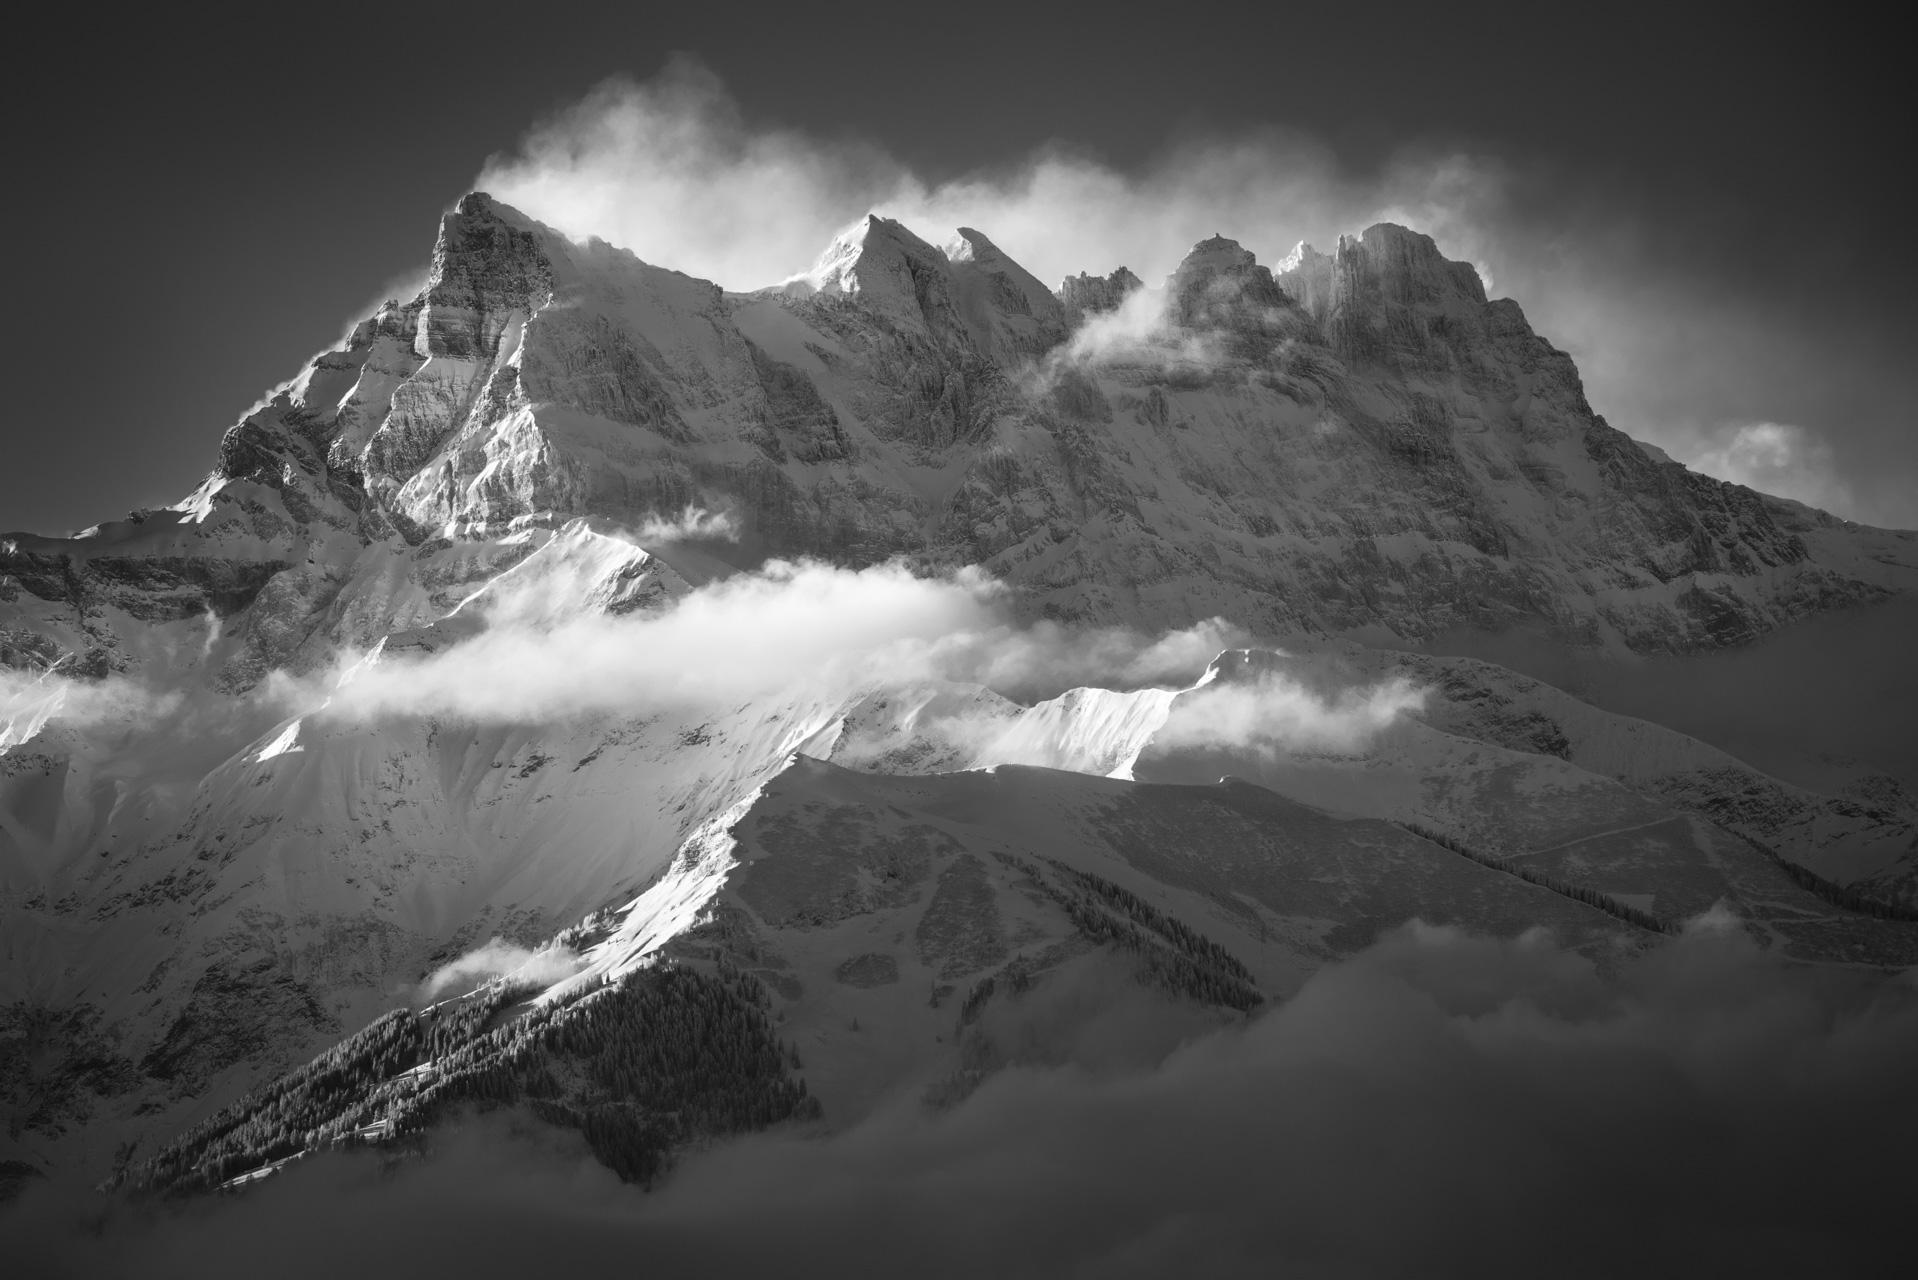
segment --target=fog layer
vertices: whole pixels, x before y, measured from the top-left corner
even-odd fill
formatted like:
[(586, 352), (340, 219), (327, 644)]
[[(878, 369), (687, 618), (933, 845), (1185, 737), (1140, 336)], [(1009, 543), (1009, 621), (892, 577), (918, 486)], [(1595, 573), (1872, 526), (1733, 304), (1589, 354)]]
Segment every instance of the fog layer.
[[(1311, 979), (1297, 997), (1243, 1026), (1191, 1039), (1150, 1070), (1125, 1070), (1123, 1055), (1006, 1070), (953, 1110), (934, 1115), (909, 1098), (840, 1135), (767, 1134), (693, 1156), (655, 1193), (623, 1187), (560, 1140), (486, 1123), (442, 1138), (437, 1155), (383, 1174), (373, 1157), (316, 1160), (248, 1195), (133, 1211), (49, 1187), (32, 1192), (0, 1222), (8, 1257), (32, 1275), (517, 1275), (641, 1268), (657, 1274), (1003, 1276), (1569, 1276), (1871, 1273), (1907, 1247), (1918, 1137), (1918, 992), (1910, 981), (1782, 965), (1716, 917), (1602, 976), (1590, 961), (1537, 934), (1501, 941), (1413, 924)], [(1162, 1006), (1132, 1015), (1193, 1033), (1189, 1015)]]

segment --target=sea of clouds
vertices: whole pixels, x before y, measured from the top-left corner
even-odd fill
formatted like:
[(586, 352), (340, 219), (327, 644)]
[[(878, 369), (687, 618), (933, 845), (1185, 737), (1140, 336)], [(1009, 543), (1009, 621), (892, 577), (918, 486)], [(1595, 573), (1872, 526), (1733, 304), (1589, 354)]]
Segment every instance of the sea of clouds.
[(1006, 1008), (996, 1034), (1024, 1046), (1022, 1058), (947, 1111), (904, 1096), (838, 1133), (767, 1133), (693, 1153), (652, 1193), (621, 1185), (570, 1137), (494, 1117), (444, 1131), (428, 1156), (389, 1164), (376, 1155), (318, 1157), (248, 1193), (180, 1204), (107, 1202), (80, 1188), (38, 1185), (0, 1217), (0, 1246), (21, 1274), (111, 1276), (517, 1275), (630, 1269), (715, 1276), (1573, 1276), (1889, 1274), (1906, 1250), (1918, 1150), (1918, 988), (1911, 980), (1781, 962), (1720, 915), (1607, 972), (1539, 932), (1507, 940), (1412, 924), (1313, 976), (1295, 998), (1220, 1030), (1134, 986), (1130, 1002), (1044, 987)]

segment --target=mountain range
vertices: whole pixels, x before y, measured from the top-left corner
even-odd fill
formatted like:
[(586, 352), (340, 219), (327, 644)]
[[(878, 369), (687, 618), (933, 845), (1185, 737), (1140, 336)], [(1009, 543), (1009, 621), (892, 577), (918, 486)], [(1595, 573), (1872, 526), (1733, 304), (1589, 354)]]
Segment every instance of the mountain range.
[[(1918, 799), (1904, 779), (1864, 768), (1822, 791), (1769, 775), (1714, 745), (1429, 643), (1453, 629), (1523, 632), (1625, 663), (1741, 647), (1819, 613), (1880, 605), (1918, 589), (1918, 533), (1876, 529), (1692, 472), (1593, 413), (1573, 363), (1425, 235), (1385, 223), (1269, 267), (1223, 236), (1203, 241), (1155, 288), (1122, 267), (1047, 287), (974, 229), (939, 247), (877, 215), (841, 234), (807, 274), (744, 294), (563, 235), (476, 191), (443, 217), (426, 287), (382, 306), (226, 430), (207, 480), (183, 501), (62, 537), (0, 537), (0, 1076), (9, 1122), (0, 1157), (20, 1178), (61, 1168), (134, 1187), (220, 1187), (336, 1144), (413, 1142), (458, 1108), (511, 1106), (577, 1130), (620, 1175), (648, 1181), (688, 1142), (770, 1124), (842, 1128), (903, 1092), (942, 1107), (1032, 1052), (1021, 1021), (1150, 989), (1201, 1028), (1240, 1020), (1407, 920), (1508, 935), (1543, 926), (1603, 971), (1711, 912), (1807, 964), (1918, 965)], [(865, 634), (874, 599), (899, 633), (849, 651), (818, 636)]]

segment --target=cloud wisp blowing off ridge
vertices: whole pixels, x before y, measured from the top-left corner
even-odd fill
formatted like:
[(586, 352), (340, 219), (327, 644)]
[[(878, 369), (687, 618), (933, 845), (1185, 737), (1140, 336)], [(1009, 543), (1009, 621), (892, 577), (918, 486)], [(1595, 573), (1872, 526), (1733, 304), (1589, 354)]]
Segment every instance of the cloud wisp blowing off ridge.
[[(1410, 144), (1373, 172), (1352, 172), (1320, 138), (1279, 127), (1186, 139), (1137, 171), (1121, 171), (1061, 142), (989, 172), (931, 181), (872, 141), (827, 138), (749, 121), (720, 79), (695, 60), (681, 57), (651, 81), (610, 80), (529, 132), (517, 154), (494, 156), (476, 184), (570, 235), (603, 237), (653, 262), (747, 291), (803, 273), (837, 233), (869, 211), (896, 218), (935, 244), (967, 225), (981, 230), (1045, 282), (1126, 265), (1152, 286), (1168, 274), (1191, 245), (1218, 232), (1240, 241), (1272, 265), (1302, 239), (1323, 249), (1377, 221), (1395, 221), (1432, 235), (1448, 256), (1473, 262), (1492, 295), (1518, 298), (1539, 331), (1579, 360), (1593, 403), (1617, 425), (1700, 470), (1742, 483), (1767, 483), (1850, 518), (1903, 527), (1918, 526), (1918, 465), (1857, 402), (1854, 372), (1804, 366), (1802, 320), (1754, 306), (1740, 310), (1653, 256), (1635, 216), (1608, 207), (1605, 194), (1480, 149)], [(1764, 426), (1750, 415), (1769, 398), (1778, 417), (1798, 423), (1790, 468), (1753, 469), (1726, 447), (1740, 433)]]

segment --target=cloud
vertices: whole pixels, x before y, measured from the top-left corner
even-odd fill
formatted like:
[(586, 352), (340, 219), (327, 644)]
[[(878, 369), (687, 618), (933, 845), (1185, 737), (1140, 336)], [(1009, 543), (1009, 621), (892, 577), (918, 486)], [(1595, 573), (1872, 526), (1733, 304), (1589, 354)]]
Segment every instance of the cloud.
[(1790, 498), (1821, 509), (1843, 512), (1855, 509), (1857, 503), (1851, 486), (1836, 475), (1831, 445), (1799, 426), (1763, 421), (1721, 430), (1709, 446), (1683, 459), (1692, 469), (1769, 494)]
[(740, 532), (737, 520), (728, 512), (710, 512), (702, 508), (689, 506), (673, 518), (652, 517), (632, 532), (632, 540), (642, 545), (697, 540), (738, 541)]
[(482, 189), (570, 234), (602, 236), (650, 260), (740, 289), (773, 284), (808, 265), (835, 233), (910, 180), (899, 164), (873, 145), (854, 142), (827, 143), (792, 131), (750, 128), (718, 78), (695, 61), (681, 58), (652, 82), (611, 79), (528, 135), (516, 157), (493, 157), (477, 181)]
[(1024, 626), (999, 626), (968, 636), (950, 636), (939, 652), (947, 678), (970, 680), (1015, 697), (1055, 693), (1074, 686), (1093, 685), (1123, 689), (1151, 685), (1181, 685), (1191, 683), (1223, 649), (1245, 642), (1246, 632), (1221, 618), (1211, 618), (1152, 638), (1123, 627), (1080, 628), (1043, 620)]
[(56, 662), (46, 669), (23, 670), (0, 666), (0, 753), (36, 736), (47, 723), (56, 721), (83, 730), (117, 724), (131, 724), (158, 719), (179, 708), (182, 699), (179, 693), (155, 691), (127, 678), (112, 675), (102, 680), (72, 679), (61, 670), (65, 662)]
[[(1217, 619), (1153, 638), (1120, 628), (1076, 629), (1045, 621), (1022, 627), (1009, 620), (1008, 589), (976, 568), (923, 578), (896, 561), (857, 570), (816, 562), (777, 562), (697, 588), (658, 612), (564, 617), (546, 626), (525, 622), (550, 616), (504, 589), (484, 605), (493, 622), (475, 635), (431, 653), (405, 652), (348, 667), (331, 693), (328, 716), (435, 715), (498, 722), (537, 723), (597, 712), (638, 713), (726, 704), (767, 696), (840, 696), (932, 679), (983, 684), (1013, 696), (1040, 696), (1082, 683), (1138, 684), (1189, 681), (1239, 633)], [(531, 580), (522, 590), (541, 598), (544, 584)]]
[(1282, 672), (1263, 672), (1250, 681), (1215, 681), (1182, 696), (1172, 704), (1166, 723), (1154, 737), (1150, 750), (1157, 753), (1185, 748), (1249, 750), (1267, 757), (1289, 750), (1351, 751), (1363, 747), (1405, 712), (1423, 708), (1428, 692), (1400, 676), (1369, 686), (1344, 689), (1327, 695)]
[(930, 184), (875, 144), (750, 125), (718, 77), (693, 59), (681, 58), (651, 82), (612, 79), (528, 134), (517, 155), (493, 157), (476, 181), (481, 188), (571, 235), (596, 235), (631, 249), (644, 259), (742, 289), (770, 285), (805, 271), (838, 233), (870, 211), (897, 218), (932, 244), (947, 243), (961, 226), (978, 226), (1049, 284), (1084, 269), (1103, 274), (1124, 263), (1152, 284), (1170, 272), (1191, 245), (1220, 231), (1246, 241), (1272, 263), (1303, 236), (1322, 242), (1384, 218), (1413, 221), (1437, 235), (1470, 226), (1474, 208), (1497, 199), (1504, 169), (1494, 160), (1462, 153), (1404, 156), (1381, 175), (1350, 177), (1323, 144), (1301, 134), (1277, 129), (1180, 147), (1143, 174), (1126, 174), (1061, 147), (1046, 149), (1001, 172)]
[(1041, 388), (1064, 368), (1092, 364), (1118, 363), (1165, 369), (1180, 365), (1215, 366), (1224, 361), (1223, 345), (1218, 335), (1206, 330), (1179, 330), (1168, 324), (1169, 291), (1160, 288), (1144, 287), (1132, 290), (1114, 310), (1088, 316), (1061, 347), (1050, 353), (1034, 372)]
[(1697, 927), (1636, 957), (1587, 958), (1537, 932), (1502, 940), (1413, 924), (1312, 977), (1295, 997), (1240, 1027), (1208, 1034), (1167, 1005), (1089, 1014), (1072, 991), (1033, 990), (1033, 1051), (948, 1112), (893, 1106), (830, 1139), (771, 1133), (696, 1153), (655, 1193), (621, 1187), (568, 1140), (495, 1117), (441, 1137), (437, 1156), (384, 1170), (375, 1157), (316, 1159), (248, 1194), (177, 1207), (116, 1207), (39, 1188), (0, 1222), (9, 1258), (34, 1275), (218, 1276), (272, 1270), (290, 1276), (459, 1274), (485, 1276), (630, 1264), (710, 1275), (1266, 1276), (1889, 1274), (1906, 1253), (1918, 1126), (1918, 988), (1909, 980), (1778, 962), (1736, 929)]
[[(830, 700), (928, 682), (982, 685), (1021, 700), (1048, 697), (1080, 684), (1122, 688), (1189, 685), (1221, 650), (1246, 641), (1245, 633), (1217, 618), (1154, 636), (1119, 627), (1089, 628), (1013, 620), (1010, 589), (975, 568), (923, 577), (897, 561), (855, 570), (814, 561), (778, 561), (698, 587), (658, 608), (614, 615), (564, 608), (580, 591), (576, 565), (559, 560), (549, 574), (507, 573), (419, 644), (338, 656), (331, 669), (308, 677), (275, 672), (252, 693), (235, 700), (199, 688), (183, 694), (119, 675), (96, 681), (0, 668), (0, 748), (29, 740), (50, 724), (153, 735), (181, 734), (220, 759), (289, 715), (318, 715), (333, 721), (370, 721), (392, 716), (436, 716), (483, 723), (546, 724), (592, 714), (690, 713), (761, 698)], [(690, 510), (664, 528), (633, 535), (718, 536), (725, 518)], [(944, 728), (947, 739), (972, 731), (955, 720)]]
[(588, 963), (569, 947), (557, 946), (529, 949), (495, 938), (435, 970), (420, 986), (417, 998), (424, 1004), (442, 996), (463, 994), (495, 978), (504, 977), (544, 987), (556, 983), (581, 971)]
[[(125, 784), (135, 791), (164, 776), (175, 781), (196, 769), (204, 772), (272, 725), (320, 700), (313, 683), (276, 670), (251, 690), (236, 696), (204, 686), (191, 668), (155, 661), (139, 674), (75, 675), (76, 655), (49, 646), (33, 651), (34, 668), (0, 666), (0, 756), (57, 729), (94, 741), (96, 748), (124, 759), (138, 758), (148, 763)], [(212, 645), (200, 644), (202, 658)], [(209, 618), (209, 634), (218, 624)]]
[(802, 689), (852, 688), (865, 679), (907, 678), (929, 670), (933, 652), (951, 637), (975, 634), (996, 622), (990, 605), (997, 587), (973, 571), (942, 579), (918, 578), (896, 563), (855, 571), (819, 563), (773, 562), (759, 571), (721, 580), (688, 594), (659, 614), (571, 616), (550, 627), (516, 625), (509, 605), (499, 606), (505, 622), (433, 654), (383, 659), (356, 670), (333, 697), (330, 715), (420, 714), (533, 723), (598, 711), (644, 712), (663, 708), (710, 705)]

